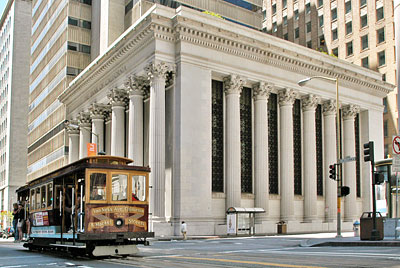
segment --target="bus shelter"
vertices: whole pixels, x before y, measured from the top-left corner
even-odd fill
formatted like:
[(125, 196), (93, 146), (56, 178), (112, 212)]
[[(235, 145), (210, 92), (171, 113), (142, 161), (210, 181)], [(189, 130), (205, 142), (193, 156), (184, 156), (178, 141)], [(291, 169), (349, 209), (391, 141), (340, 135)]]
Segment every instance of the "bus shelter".
[(227, 234), (230, 235), (246, 234), (253, 235), (256, 233), (255, 228), (255, 214), (261, 213), (265, 213), (265, 210), (262, 208), (250, 208), (230, 207), (227, 211)]

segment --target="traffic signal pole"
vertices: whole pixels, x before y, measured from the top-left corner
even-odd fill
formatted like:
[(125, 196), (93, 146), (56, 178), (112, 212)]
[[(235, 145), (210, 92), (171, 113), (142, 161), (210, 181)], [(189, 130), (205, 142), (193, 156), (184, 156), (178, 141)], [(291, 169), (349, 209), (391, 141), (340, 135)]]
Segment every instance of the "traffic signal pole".
[(341, 232), (341, 198), (340, 191), (342, 184), (342, 177), (341, 166), (340, 162), (341, 150), (340, 145), (341, 147), (340, 138), (340, 116), (339, 111), (340, 113), (339, 106), (339, 91), (338, 78), (336, 78), (336, 128), (337, 134), (336, 132), (337, 142), (336, 146), (337, 148), (337, 160), (336, 162), (338, 166), (337, 173), (338, 178), (337, 183), (337, 233), (336, 237), (342, 237)]

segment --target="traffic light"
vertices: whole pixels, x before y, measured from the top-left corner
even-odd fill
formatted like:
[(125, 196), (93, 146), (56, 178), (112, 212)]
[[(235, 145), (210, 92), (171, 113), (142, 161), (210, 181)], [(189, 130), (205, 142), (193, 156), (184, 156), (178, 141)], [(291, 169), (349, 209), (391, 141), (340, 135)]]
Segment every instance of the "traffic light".
[(373, 141), (369, 141), (369, 142), (364, 144), (363, 146), (364, 150), (364, 161), (366, 162), (371, 161), (372, 164), (374, 161), (374, 143)]
[(329, 166), (329, 178), (335, 180), (336, 180), (336, 165), (334, 164), (330, 165)]
[(374, 172), (374, 184), (377, 184), (378, 185), (383, 183), (384, 181), (384, 175), (381, 173), (376, 172), (375, 174)]
[(350, 191), (350, 188), (347, 186), (341, 186), (340, 189), (339, 197), (340, 195), (341, 197), (349, 195)]

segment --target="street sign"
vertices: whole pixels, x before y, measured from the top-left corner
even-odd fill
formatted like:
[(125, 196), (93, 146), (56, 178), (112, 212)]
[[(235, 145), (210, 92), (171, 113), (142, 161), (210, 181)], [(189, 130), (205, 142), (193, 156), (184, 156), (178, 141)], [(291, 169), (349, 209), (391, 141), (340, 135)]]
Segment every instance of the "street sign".
[(354, 157), (346, 156), (345, 158), (341, 159), (339, 159), (339, 163), (344, 163), (352, 161), (356, 161), (356, 157)]
[(400, 155), (398, 154), (394, 154), (392, 160), (392, 172), (400, 172)]
[(400, 155), (400, 136), (394, 136), (393, 139), (392, 145), (393, 149), (393, 153), (399, 155)]

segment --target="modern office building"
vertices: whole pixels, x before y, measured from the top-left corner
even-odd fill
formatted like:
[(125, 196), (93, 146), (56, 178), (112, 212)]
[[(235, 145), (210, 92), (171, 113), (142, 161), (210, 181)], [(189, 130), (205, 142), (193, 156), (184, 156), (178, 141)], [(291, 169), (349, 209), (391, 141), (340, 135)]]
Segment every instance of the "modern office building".
[[(356, 156), (356, 161), (343, 164), (344, 185), (351, 187), (350, 194), (342, 200), (343, 229), (349, 230), (362, 211), (370, 211), (372, 203), (370, 165), (361, 160), (360, 144), (370, 140), (376, 140), (376, 155), (383, 155), (383, 129), (375, 126), (384, 124), (382, 100), (394, 88), (383, 81), (379, 73), (370, 70), (275, 37), (239, 24), (209, 12), (202, 13), (182, 5), (176, 8), (153, 4), (103, 52), (71, 82), (59, 99), (65, 106), (67, 118), (71, 123), (68, 128), (69, 162), (86, 156), (86, 143), (98, 141), (100, 149), (110, 154), (132, 158), (137, 165), (150, 166), (150, 209), (152, 213), (149, 227), (159, 235), (178, 235), (181, 220), (187, 222), (189, 235), (227, 234), (226, 212), (230, 207), (257, 209), (266, 211), (255, 218), (256, 233), (276, 233), (277, 222), (285, 222), (289, 232), (336, 231), (337, 193), (336, 182), (329, 178), (328, 166), (336, 161), (336, 88), (333, 82), (314, 79), (301, 88), (297, 81), (310, 76), (336, 77), (340, 80), (342, 118), (340, 126), (341, 140), (340, 144), (344, 155)], [(237, 227), (247, 232), (252, 218), (238, 217)], [(133, 10), (140, 7), (145, 1), (134, 1)], [(95, 134), (91, 137), (88, 128)], [(112, 191), (106, 194), (111, 199)]]
[(240, 1), (236, 0), (218, 0), (196, 1), (183, 0), (179, 1), (163, 0), (152, 1), (122, 0), (103, 0), (99, 1), (85, 0), (33, 0), (32, 17), (31, 65), (30, 70), (28, 133), (28, 181), (67, 164), (68, 145), (64, 130), (65, 110), (57, 98), (68, 86), (71, 81), (91, 62), (106, 51), (113, 42), (121, 36), (123, 32), (138, 20), (155, 2), (166, 6), (175, 7), (182, 5), (226, 19), (251, 28), (261, 29), (262, 21), (261, 9), (263, 0)]
[(29, 71), (29, 55), (31, 8), (31, 0), (9, 0), (6, 5), (4, 12), (0, 20), (0, 209), (3, 213), (0, 222), (6, 226), (7, 222), (5, 211), (12, 211), (12, 204), (16, 201), (15, 190), (26, 182), (27, 143), (27, 118), (28, 112), (27, 107), (28, 103)]
[[(371, 70), (378, 71), (382, 76), (382, 80), (395, 85), (396, 79), (395, 35), (394, 16), (394, 2), (390, 0), (270, 0), (264, 0), (263, 16), (264, 15), (263, 29), (270, 34), (309, 48), (323, 52)], [(392, 155), (392, 136), (397, 133), (397, 120), (398, 116), (397, 105), (397, 92), (393, 91), (382, 101), (385, 107), (383, 115), (384, 143), (384, 154), (375, 156), (378, 160)]]

